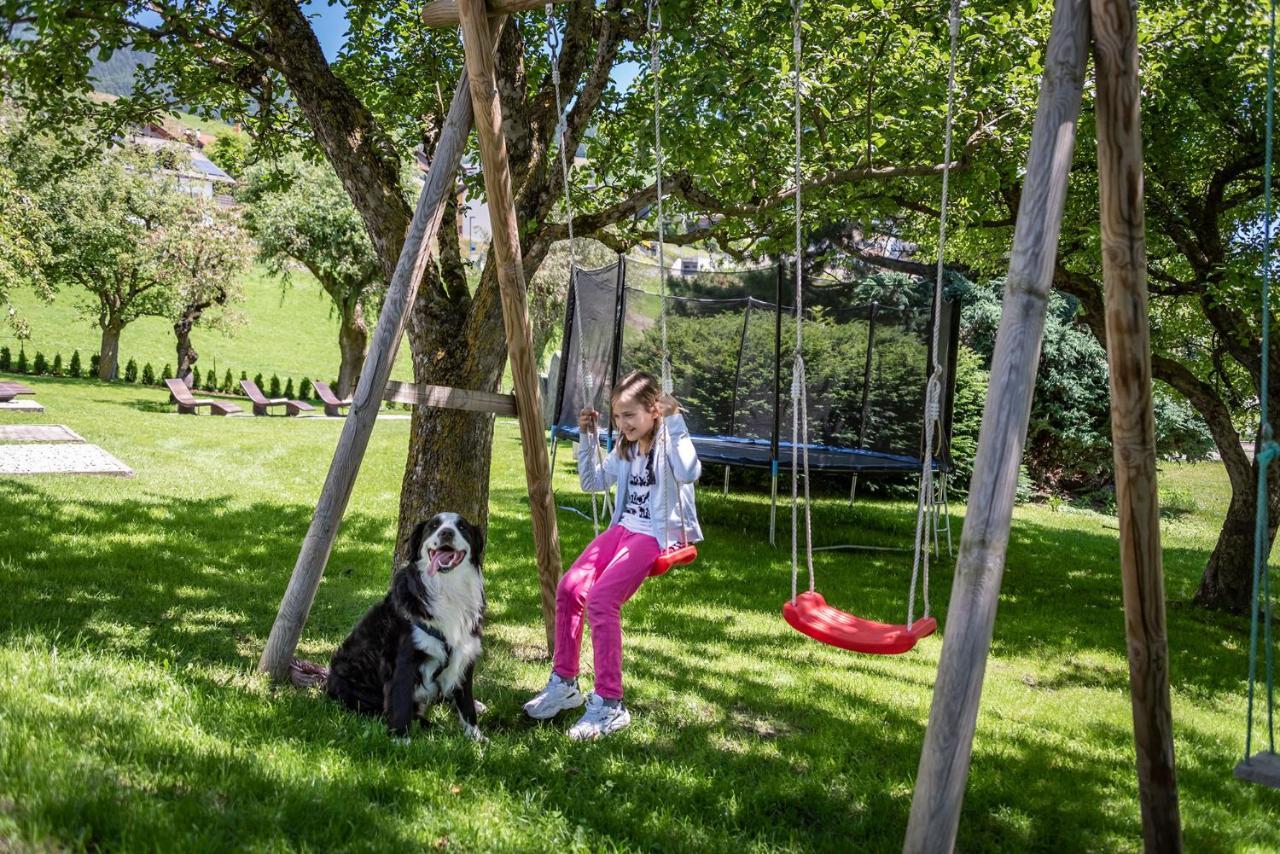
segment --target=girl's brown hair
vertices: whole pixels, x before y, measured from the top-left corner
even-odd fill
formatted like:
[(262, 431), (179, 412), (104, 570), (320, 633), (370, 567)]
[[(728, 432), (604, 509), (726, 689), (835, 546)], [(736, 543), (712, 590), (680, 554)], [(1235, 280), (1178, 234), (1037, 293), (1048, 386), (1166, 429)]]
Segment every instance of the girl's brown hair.
[[(661, 389), (657, 379), (647, 372), (637, 370), (627, 374), (614, 386), (610, 398), (610, 408), (612, 412), (618, 401), (625, 396), (635, 399), (646, 411), (657, 407), (661, 394)], [(634, 453), (633, 443), (627, 440), (625, 436), (619, 434), (617, 448), (620, 459), (631, 460)], [(647, 438), (651, 443), (655, 439), (660, 420), (660, 416)]]

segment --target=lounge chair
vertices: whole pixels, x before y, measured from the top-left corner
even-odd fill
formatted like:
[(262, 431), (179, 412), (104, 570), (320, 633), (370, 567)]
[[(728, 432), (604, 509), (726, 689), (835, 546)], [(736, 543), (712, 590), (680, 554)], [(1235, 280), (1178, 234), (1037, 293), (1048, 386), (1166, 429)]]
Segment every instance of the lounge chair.
[(9, 402), (19, 395), (34, 395), (35, 391), (23, 383), (16, 381), (0, 381), (0, 402)]
[(265, 416), (270, 414), (269, 409), (275, 406), (285, 406), (287, 416), (295, 416), (304, 411), (314, 411), (314, 407), (303, 401), (284, 398), (267, 398), (252, 380), (241, 380), (240, 384), (251, 402), (254, 415)]
[(242, 408), (234, 403), (210, 399), (196, 398), (192, 395), (191, 390), (181, 379), (172, 378), (164, 381), (170, 393), (171, 399), (178, 405), (178, 414), (189, 414), (196, 415), (199, 407), (209, 407), (210, 414), (224, 416), (243, 412)]
[(339, 399), (333, 392), (328, 384), (322, 381), (316, 381), (312, 384), (323, 406), (325, 415), (331, 417), (340, 417), (344, 415), (339, 409), (348, 408), (352, 405), (352, 398)]

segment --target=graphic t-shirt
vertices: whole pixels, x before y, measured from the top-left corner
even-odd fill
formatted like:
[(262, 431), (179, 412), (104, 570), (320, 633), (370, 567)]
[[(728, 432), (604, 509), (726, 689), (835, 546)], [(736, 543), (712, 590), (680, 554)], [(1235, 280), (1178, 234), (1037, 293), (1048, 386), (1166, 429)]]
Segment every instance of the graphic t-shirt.
[(626, 503), (620, 524), (628, 530), (637, 533), (652, 534), (651, 515), (651, 495), (655, 480), (653, 468), (653, 451), (645, 455), (637, 454), (631, 461), (628, 476)]

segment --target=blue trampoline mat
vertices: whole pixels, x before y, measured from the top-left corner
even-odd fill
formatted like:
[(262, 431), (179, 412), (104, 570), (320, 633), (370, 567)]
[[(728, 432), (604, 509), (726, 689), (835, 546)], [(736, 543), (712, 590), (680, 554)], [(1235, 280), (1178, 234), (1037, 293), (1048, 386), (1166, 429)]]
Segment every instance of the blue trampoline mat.
[[(920, 471), (921, 458), (875, 451), (816, 444), (808, 444), (809, 466), (811, 470), (828, 473), (887, 473)], [(692, 435), (692, 439), (700, 459), (705, 462), (737, 466), (770, 469), (773, 462), (770, 440), (723, 436)], [(791, 468), (794, 446), (789, 442), (779, 442), (778, 463), (780, 469)], [(553, 427), (556, 437), (578, 441), (577, 427)], [(803, 454), (799, 460), (803, 465)]]

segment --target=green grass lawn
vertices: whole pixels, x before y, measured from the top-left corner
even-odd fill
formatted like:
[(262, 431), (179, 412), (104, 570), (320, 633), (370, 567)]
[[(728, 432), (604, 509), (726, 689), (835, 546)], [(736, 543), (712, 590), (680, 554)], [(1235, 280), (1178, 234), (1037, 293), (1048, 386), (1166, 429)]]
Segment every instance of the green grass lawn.
[[(786, 627), (778, 611), (789, 589), (786, 550), (767, 547), (767, 496), (719, 493), (714, 475), (699, 496), (707, 539), (698, 564), (647, 584), (625, 611), (627, 688), (634, 726), (597, 744), (572, 744), (562, 735), (574, 716), (541, 726), (522, 719), (520, 705), (547, 676), (518, 435), (511, 420), (496, 424), (487, 578), (490, 612), (477, 693), (488, 705), (485, 747), (466, 741), (452, 714), (441, 713), (406, 746), (316, 694), (271, 686), (253, 672), (342, 426), (331, 420), (177, 417), (153, 389), (36, 379), (45, 416), (0, 416), (0, 423), (64, 423), (135, 468), (128, 480), (57, 477), (0, 480), (0, 848), (88, 850), (523, 850), (900, 851), (942, 637), (899, 657), (856, 656), (811, 642)], [(1026, 505), (1017, 510), (959, 838), (959, 850), (1136, 850), (1141, 848), (1114, 517)], [(1164, 533), (1179, 783), (1188, 851), (1280, 851), (1280, 793), (1234, 781), (1230, 771), (1242, 752), (1246, 623), (1196, 611), (1188, 603), (1226, 501), (1225, 478), (1214, 464), (1167, 468), (1164, 479), (1195, 495), (1197, 510), (1169, 521)], [(385, 588), (409, 421), (380, 421), (305, 634), (302, 654), (322, 661)], [(822, 552), (818, 559), (819, 586), (833, 602), (877, 619), (903, 619), (910, 555)], [(826, 542), (906, 543), (913, 528), (913, 504), (846, 503), (833, 496), (816, 506), (815, 535)], [(562, 512), (562, 546), (567, 559), (586, 544), (590, 523)], [(945, 635), (950, 561), (943, 558), (933, 576), (932, 597)], [(566, 452), (555, 473), (562, 500), (584, 509)]]
[[(335, 379), (339, 370), (338, 317), (332, 310), (332, 301), (310, 274), (303, 271), (293, 272), (288, 288), (259, 266), (245, 276), (246, 301), (236, 308), (245, 320), (228, 334), (197, 326), (191, 338), (200, 357), (197, 366), (202, 373), (214, 367), (220, 380), (229, 368), (237, 379), (243, 370), (251, 377), (260, 372), (268, 379), (274, 372), (284, 381), (292, 377), (296, 385), (304, 376), (313, 379)], [(83, 366), (87, 371), (90, 355), (98, 352), (101, 334), (96, 322), (75, 309), (79, 294), (67, 289), (56, 295), (53, 303), (42, 303), (30, 290), (18, 289), (11, 294), (13, 305), (31, 325), (32, 337), (24, 345), (29, 360), (42, 351), (50, 362), (59, 351), (66, 366), (74, 349), (80, 350)], [(176, 365), (175, 337), (170, 322), (162, 318), (143, 318), (124, 328), (120, 349), (121, 372), (130, 358), (136, 359), (140, 373), (144, 364), (150, 361), (158, 377), (165, 364)], [(406, 342), (392, 370), (393, 379), (412, 380), (412, 371)], [(9, 346), (16, 360), (19, 345), (9, 324), (0, 324), (0, 346)], [(370, 318), (370, 334), (376, 319)]]

